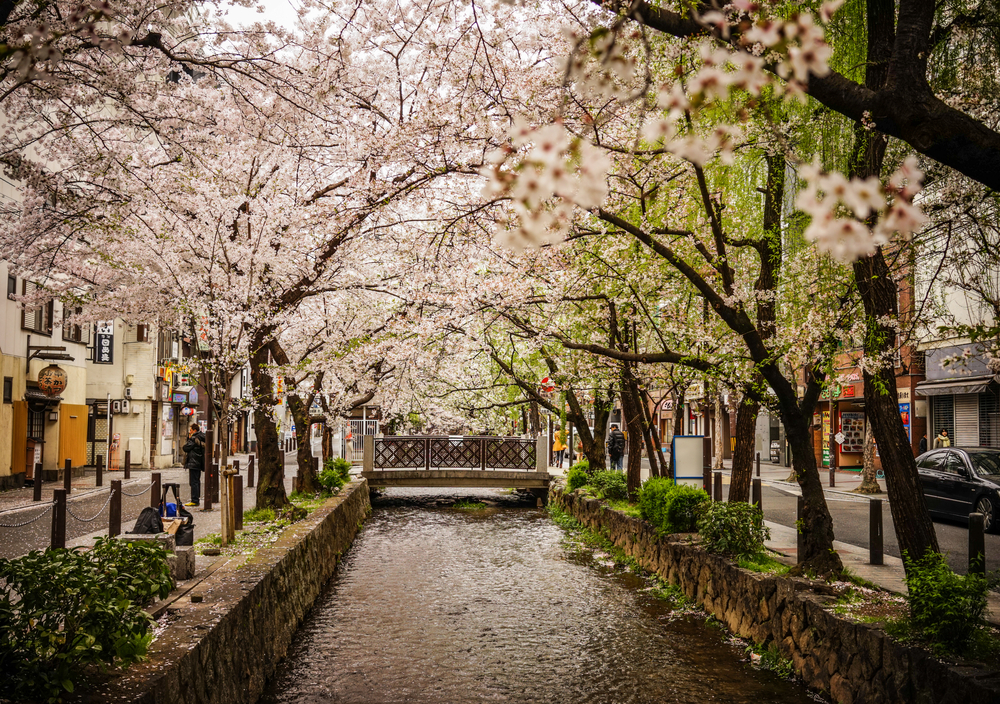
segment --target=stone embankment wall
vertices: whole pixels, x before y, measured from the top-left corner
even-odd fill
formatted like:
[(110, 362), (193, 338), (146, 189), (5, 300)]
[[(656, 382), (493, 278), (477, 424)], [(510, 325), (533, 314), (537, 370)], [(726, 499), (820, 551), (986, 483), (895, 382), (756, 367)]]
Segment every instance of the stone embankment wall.
[(271, 547), (259, 549), (252, 558), (233, 558), (192, 590), (204, 598), (199, 604), (184, 596), (169, 609), (166, 626), (151, 646), (149, 661), (133, 667), (88, 698), (95, 702), (132, 702), (138, 704), (252, 704), (257, 701), (280, 660), (286, 655), (293, 635), (326, 584), (370, 510), (368, 483), (363, 480), (348, 484), (342, 492), (305, 519), (288, 527)]
[(651, 524), (607, 507), (601, 502), (577, 493), (565, 494), (563, 484), (552, 484), (548, 499), (596, 532), (600, 532), (647, 570), (678, 586), (690, 598), (739, 636), (760, 643), (774, 642), (782, 655), (792, 661), (796, 671), (808, 686), (825, 691), (839, 704), (886, 702), (913, 704), (995, 704), (1000, 701), (1000, 673), (945, 664), (921, 649), (892, 642), (880, 628), (843, 619), (825, 608), (833, 599), (815, 590), (822, 587), (804, 579), (764, 575), (743, 569), (682, 539), (660, 539)]

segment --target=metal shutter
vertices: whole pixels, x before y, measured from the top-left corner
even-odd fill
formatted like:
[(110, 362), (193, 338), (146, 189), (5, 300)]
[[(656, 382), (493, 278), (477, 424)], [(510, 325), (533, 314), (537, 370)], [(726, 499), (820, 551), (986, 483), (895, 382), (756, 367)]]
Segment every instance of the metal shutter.
[(932, 406), (932, 417), (933, 425), (929, 434), (931, 441), (935, 437), (940, 434), (942, 430), (947, 430), (950, 437), (955, 438), (954, 405), (953, 400), (954, 396), (934, 396), (931, 398)]
[(954, 445), (961, 447), (977, 446), (979, 442), (979, 401), (978, 394), (963, 394), (954, 397), (954, 412), (955, 422)]

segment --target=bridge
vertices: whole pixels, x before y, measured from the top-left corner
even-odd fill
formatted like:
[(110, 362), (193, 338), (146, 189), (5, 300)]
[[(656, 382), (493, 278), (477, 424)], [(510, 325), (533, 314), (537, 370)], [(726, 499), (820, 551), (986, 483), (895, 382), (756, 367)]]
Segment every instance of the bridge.
[(362, 477), (373, 487), (421, 487), (518, 488), (547, 491), (550, 476), (548, 472), (548, 450), (545, 438), (531, 439), (488, 436), (392, 436), (384, 437), (364, 436)]

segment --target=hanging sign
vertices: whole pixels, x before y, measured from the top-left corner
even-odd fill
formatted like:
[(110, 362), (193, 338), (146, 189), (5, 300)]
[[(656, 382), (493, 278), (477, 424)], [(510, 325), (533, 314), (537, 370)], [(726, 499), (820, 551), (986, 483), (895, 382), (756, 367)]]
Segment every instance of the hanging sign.
[(113, 342), (114, 320), (108, 321), (98, 321), (96, 328), (94, 359), (94, 364), (113, 364)]
[(68, 378), (67, 373), (55, 364), (51, 364), (38, 372), (37, 381), (39, 390), (47, 397), (53, 397), (57, 396), (66, 388)]

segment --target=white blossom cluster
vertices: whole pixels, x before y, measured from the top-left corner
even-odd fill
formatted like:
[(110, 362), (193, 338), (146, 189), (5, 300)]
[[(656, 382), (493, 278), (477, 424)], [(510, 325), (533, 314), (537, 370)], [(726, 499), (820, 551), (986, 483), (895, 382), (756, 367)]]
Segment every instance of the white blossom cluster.
[(489, 159), (491, 165), (482, 170), (488, 181), (483, 194), (490, 198), (506, 197), (510, 199), (512, 216), (500, 230), (498, 237), (502, 244), (514, 250), (562, 241), (568, 230), (576, 207), (588, 210), (599, 206), (607, 194), (606, 176), (612, 161), (602, 150), (583, 139), (574, 136), (558, 121), (535, 130), (520, 120), (510, 131), (510, 144), (494, 152)]
[[(916, 158), (911, 155), (891, 177), (884, 187), (876, 177), (848, 179), (840, 173), (824, 173), (817, 163), (801, 167), (799, 175), (808, 184), (796, 198), (796, 207), (810, 215), (811, 221), (804, 234), (808, 240), (815, 242), (820, 251), (828, 253), (838, 261), (849, 262), (872, 253), (879, 246), (886, 244), (893, 233), (907, 236), (919, 229), (927, 219), (912, 199), (920, 190), (920, 182), (923, 175), (918, 167)], [(873, 227), (866, 223), (875, 220)]]

